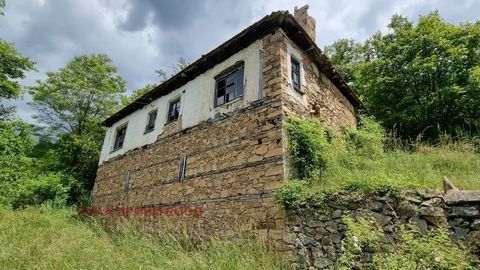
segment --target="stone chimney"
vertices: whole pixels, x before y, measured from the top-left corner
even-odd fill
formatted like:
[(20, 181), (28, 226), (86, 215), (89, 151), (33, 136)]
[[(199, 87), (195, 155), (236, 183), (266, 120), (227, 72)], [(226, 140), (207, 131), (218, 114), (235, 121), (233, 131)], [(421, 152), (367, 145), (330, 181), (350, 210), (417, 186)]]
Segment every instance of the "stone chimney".
[(306, 32), (312, 39), (314, 41), (316, 41), (316, 33), (315, 28), (316, 24), (315, 19), (311, 16), (308, 15), (308, 9), (309, 7), (310, 6), (306, 5), (298, 9), (295, 5), (294, 12), (294, 17), (296, 20), (303, 28)]

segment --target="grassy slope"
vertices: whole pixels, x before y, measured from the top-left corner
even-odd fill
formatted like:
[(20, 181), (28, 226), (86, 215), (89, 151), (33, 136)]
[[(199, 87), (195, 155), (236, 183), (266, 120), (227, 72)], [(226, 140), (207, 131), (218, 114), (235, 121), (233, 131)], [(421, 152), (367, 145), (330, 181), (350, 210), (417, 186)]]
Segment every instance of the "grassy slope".
[(330, 189), (340, 189), (346, 187), (357, 187), (361, 189), (365, 189), (374, 188), (380, 186), (388, 186), (397, 187), (401, 189), (414, 188), (437, 188), (442, 190), (442, 180), (444, 175), (453, 181), (456, 186), (462, 189), (480, 189), (480, 155), (467, 148), (448, 146), (424, 146), (414, 152), (409, 152), (400, 150), (388, 151), (382, 155), (371, 158), (355, 155), (351, 155), (341, 161), (334, 164), (328, 168), (322, 178), (315, 182), (318, 188), (327, 190)]
[(0, 209), (0, 269), (281, 269), (280, 258), (267, 250), (255, 240), (245, 240), (242, 244), (227, 240), (221, 240), (213, 238), (194, 243), (185, 236), (175, 235), (170, 233), (153, 235), (137, 233), (127, 226), (115, 234), (105, 231), (102, 226), (91, 222), (78, 221), (73, 210), (42, 207), (15, 211)]

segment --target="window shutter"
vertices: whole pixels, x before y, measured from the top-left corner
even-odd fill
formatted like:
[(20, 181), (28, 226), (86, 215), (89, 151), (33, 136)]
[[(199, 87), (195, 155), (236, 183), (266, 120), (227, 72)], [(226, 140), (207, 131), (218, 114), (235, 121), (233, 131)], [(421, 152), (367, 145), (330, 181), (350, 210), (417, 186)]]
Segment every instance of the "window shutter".
[(180, 159), (179, 170), (178, 176), (178, 180), (181, 182), (183, 182), (185, 179), (186, 166), (187, 158), (186, 156), (182, 156)]

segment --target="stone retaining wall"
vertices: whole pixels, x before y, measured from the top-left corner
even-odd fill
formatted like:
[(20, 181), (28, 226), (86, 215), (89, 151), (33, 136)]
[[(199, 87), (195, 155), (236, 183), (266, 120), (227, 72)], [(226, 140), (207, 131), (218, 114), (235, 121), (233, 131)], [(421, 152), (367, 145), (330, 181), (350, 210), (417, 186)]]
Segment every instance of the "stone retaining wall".
[[(448, 228), (454, 239), (470, 242), (477, 246), (476, 252), (479, 253), (480, 241), (480, 192), (470, 193), (467, 201), (459, 201), (445, 200), (446, 195), (437, 190), (411, 192), (403, 198), (398, 198), (391, 196), (373, 196), (366, 198), (360, 195), (357, 199), (353, 199), (355, 194), (349, 193), (339, 194), (337, 198), (329, 201), (327, 209), (315, 209), (304, 206), (299, 208), (292, 213), (287, 222), (285, 237), (285, 242), (294, 267), (299, 269), (316, 268), (331, 268), (342, 253), (347, 228), (342, 217), (347, 214), (353, 217), (373, 217), (376, 222), (382, 229), (385, 235), (381, 240), (385, 244), (394, 243), (401, 224), (411, 224), (416, 226), (419, 230), (424, 232), (433, 228), (442, 227)], [(373, 254), (366, 252), (361, 256), (367, 261), (372, 259)], [(456, 191), (461, 195), (461, 191)]]

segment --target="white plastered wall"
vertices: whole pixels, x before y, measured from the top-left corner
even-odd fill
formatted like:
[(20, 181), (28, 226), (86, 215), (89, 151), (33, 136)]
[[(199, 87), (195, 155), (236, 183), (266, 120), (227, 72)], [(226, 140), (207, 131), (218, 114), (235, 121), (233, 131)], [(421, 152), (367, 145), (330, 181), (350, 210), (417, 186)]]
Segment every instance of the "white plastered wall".
[[(115, 123), (107, 129), (102, 149), (99, 163), (106, 161), (115, 156), (123, 154), (128, 151), (155, 142), (158, 136), (162, 134), (167, 118), (168, 109), (170, 101), (180, 98), (181, 104), (182, 128), (187, 128), (198, 124), (210, 118), (214, 118), (217, 113), (226, 113), (246, 106), (251, 102), (257, 100), (259, 95), (260, 65), (260, 58), (259, 53), (262, 49), (262, 41), (258, 40), (247, 47), (233, 55), (223, 62), (218, 64), (213, 67), (181, 87), (162, 97), (155, 99), (151, 103), (123, 118)], [(215, 82), (214, 77), (239, 61), (244, 61), (244, 95), (236, 100), (218, 107), (214, 108)], [(113, 146), (115, 139), (117, 128), (122, 126), (127, 123), (127, 129), (124, 142), (122, 148), (113, 151)], [(148, 113), (158, 108), (158, 111), (154, 131), (144, 133), (148, 118)]]

